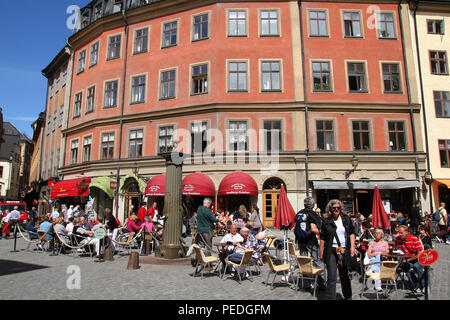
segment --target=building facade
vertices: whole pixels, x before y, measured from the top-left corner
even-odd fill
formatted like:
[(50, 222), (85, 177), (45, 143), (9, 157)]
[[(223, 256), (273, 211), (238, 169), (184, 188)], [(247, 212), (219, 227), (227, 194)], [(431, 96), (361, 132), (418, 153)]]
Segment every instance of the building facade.
[(419, 84), (424, 113), (423, 118), (425, 125), (425, 136), (428, 152), (427, 170), (431, 173), (433, 179), (431, 183), (431, 195), (432, 201), (428, 210), (432, 212), (440, 206), (440, 201), (450, 205), (450, 193), (448, 188), (450, 181), (449, 148), (450, 150), (450, 128), (447, 127), (450, 115), (450, 81), (448, 59), (450, 48), (449, 27), (450, 29), (450, 1), (419, 1), (410, 4), (411, 31), (416, 45), (415, 50), (417, 59), (418, 75), (417, 80)]
[[(68, 69), (70, 88), (66, 94), (67, 126), (62, 129), (64, 145), (60, 173), (65, 180), (87, 178), (96, 179), (105, 178), (116, 183), (117, 192), (98, 180), (95, 185), (109, 195), (106, 199), (121, 219), (139, 206), (147, 181), (165, 172), (165, 162), (159, 154), (172, 151), (174, 147), (186, 154), (183, 170), (184, 178), (199, 172), (208, 176), (216, 187), (218, 208), (233, 211), (242, 204), (259, 206), (265, 226), (273, 225), (280, 187), (284, 184), (294, 209), (302, 209), (305, 195), (313, 195), (322, 209), (331, 198), (343, 199), (348, 211), (370, 214), (372, 193), (376, 184), (380, 187), (386, 208), (405, 212), (416, 198), (423, 198), (422, 177), (426, 170), (421, 121), (421, 109), (414, 74), (414, 58), (406, 49), (412, 46), (411, 37), (403, 37), (402, 19), (410, 18), (407, 4), (390, 1), (355, 3), (312, 1), (181, 1), (131, 1), (95, 1), (82, 10), (80, 27), (68, 41), (72, 64)], [(185, 201), (196, 209), (199, 199), (188, 192), (196, 186), (184, 185)], [(227, 187), (235, 172), (242, 172), (252, 179), (248, 185), (235, 181)], [(149, 201), (162, 201), (156, 196), (150, 196)]]

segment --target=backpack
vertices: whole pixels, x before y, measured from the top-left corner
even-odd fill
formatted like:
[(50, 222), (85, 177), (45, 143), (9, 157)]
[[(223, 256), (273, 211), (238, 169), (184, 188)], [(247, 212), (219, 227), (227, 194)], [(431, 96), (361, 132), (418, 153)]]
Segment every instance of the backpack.
[(294, 233), (297, 239), (302, 240), (306, 239), (308, 236), (308, 228), (307, 219), (308, 215), (301, 212), (299, 212), (296, 216), (295, 220), (295, 224)]
[(433, 213), (433, 221), (439, 222), (441, 220), (440, 209), (439, 209)]

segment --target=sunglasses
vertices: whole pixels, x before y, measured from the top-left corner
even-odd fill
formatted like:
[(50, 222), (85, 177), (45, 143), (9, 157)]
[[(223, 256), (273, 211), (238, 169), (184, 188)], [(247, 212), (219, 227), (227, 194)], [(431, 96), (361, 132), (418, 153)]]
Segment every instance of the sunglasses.
[(330, 209), (335, 210), (339, 210), (342, 208), (340, 207), (333, 207)]

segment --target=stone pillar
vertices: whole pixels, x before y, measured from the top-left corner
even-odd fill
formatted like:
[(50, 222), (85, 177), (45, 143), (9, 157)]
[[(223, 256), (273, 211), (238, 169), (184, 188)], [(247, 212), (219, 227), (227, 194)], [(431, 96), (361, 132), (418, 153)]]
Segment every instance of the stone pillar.
[(166, 161), (166, 180), (164, 206), (164, 216), (168, 217), (165, 223), (163, 237), (163, 243), (161, 247), (161, 256), (167, 259), (185, 258), (185, 255), (181, 241), (182, 233), (182, 216), (183, 212), (182, 203), (182, 162), (176, 164), (172, 158), (172, 153), (167, 153), (162, 155)]

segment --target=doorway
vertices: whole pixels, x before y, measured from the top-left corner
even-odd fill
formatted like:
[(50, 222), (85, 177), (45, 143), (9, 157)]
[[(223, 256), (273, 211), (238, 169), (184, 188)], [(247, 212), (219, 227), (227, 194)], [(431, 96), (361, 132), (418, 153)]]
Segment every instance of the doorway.
[(132, 213), (133, 213), (137, 214), (139, 209), (140, 209), (141, 203), (141, 195), (137, 181), (133, 180), (130, 183), (125, 186), (125, 213), (124, 211), (125, 220), (127, 220)]
[(275, 223), (275, 219), (277, 211), (277, 207), (279, 199), (281, 187), (285, 183), (281, 179), (275, 178), (271, 178), (264, 183), (263, 188), (263, 221), (264, 227), (274, 227)]

